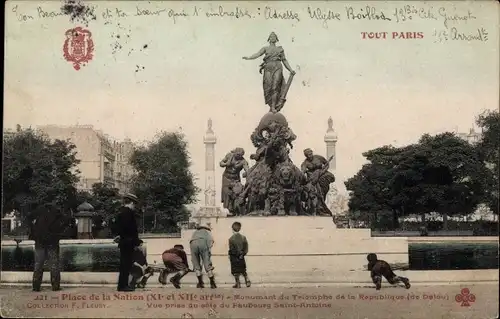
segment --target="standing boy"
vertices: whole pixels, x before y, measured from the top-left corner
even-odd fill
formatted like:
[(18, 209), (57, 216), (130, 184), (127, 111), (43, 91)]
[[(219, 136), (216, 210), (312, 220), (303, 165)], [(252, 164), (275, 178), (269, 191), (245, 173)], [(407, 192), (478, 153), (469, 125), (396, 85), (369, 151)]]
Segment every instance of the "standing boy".
[(174, 247), (163, 252), (162, 259), (166, 268), (162, 270), (159, 276), (159, 281), (162, 285), (166, 285), (167, 276), (171, 273), (177, 273), (170, 280), (174, 287), (178, 289), (180, 288), (180, 281), (189, 271), (189, 267), (186, 253), (185, 253), (183, 245), (175, 245)]
[(202, 264), (205, 269), (209, 278), (210, 282), (210, 287), (213, 289), (217, 288), (214, 277), (213, 270), (214, 268), (212, 264), (211, 257), (211, 249), (214, 243), (213, 238), (211, 234), (211, 228), (209, 224), (205, 224), (199, 226), (195, 232), (194, 232), (190, 241), (190, 247), (192, 258), (193, 269), (196, 273), (198, 280), (197, 288), (204, 288), (203, 276), (202, 273)]
[(229, 256), (231, 268), (231, 272), (235, 279), (235, 284), (233, 288), (241, 288), (240, 280), (240, 276), (243, 275), (245, 280), (246, 286), (250, 288), (251, 284), (246, 271), (246, 264), (245, 257), (248, 252), (248, 242), (245, 236), (240, 233), (241, 227), (241, 223), (235, 221), (232, 225), (233, 235), (229, 239)]
[(408, 278), (404, 277), (398, 276), (394, 273), (391, 267), (386, 261), (382, 260), (378, 260), (377, 255), (373, 253), (367, 254), (368, 266), (368, 270), (371, 271), (371, 277), (373, 282), (376, 286), (376, 290), (380, 290), (381, 288), (382, 277), (384, 277), (390, 284), (394, 285), (401, 282), (405, 285), (406, 289), (409, 289), (411, 286)]

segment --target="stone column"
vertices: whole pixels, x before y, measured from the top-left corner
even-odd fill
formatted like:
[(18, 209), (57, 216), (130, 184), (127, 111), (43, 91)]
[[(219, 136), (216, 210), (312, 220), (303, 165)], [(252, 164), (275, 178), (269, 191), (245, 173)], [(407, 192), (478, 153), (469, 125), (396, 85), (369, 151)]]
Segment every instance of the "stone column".
[[(335, 175), (336, 167), (336, 151), (337, 135), (333, 128), (333, 121), (331, 117), (328, 120), (328, 128), (326, 133), (324, 139), (326, 146), (326, 156), (328, 160), (332, 156), (334, 157), (330, 162), (329, 171)], [(333, 214), (338, 214), (340, 210), (337, 201), (339, 200), (338, 195), (338, 190), (336, 186), (337, 181), (330, 185), (330, 189), (327, 195), (326, 202), (327, 205)]]
[(205, 151), (205, 200), (204, 205), (208, 207), (215, 207), (215, 194), (216, 196), (215, 187), (215, 145), (217, 141), (216, 137), (212, 129), (212, 121), (210, 118), (208, 121), (208, 127), (206, 133), (204, 137)]
[(202, 219), (221, 216), (221, 209), (216, 204), (215, 170), (215, 146), (217, 139), (212, 128), (212, 120), (208, 119), (208, 127), (204, 137), (205, 151), (205, 177), (204, 204), (195, 215), (195, 221), (200, 222)]
[(331, 156), (335, 156), (334, 157), (330, 163), (330, 167), (329, 170), (333, 173), (335, 174), (336, 166), (336, 150), (337, 136), (333, 128), (333, 121), (331, 117), (328, 120), (328, 128), (326, 133), (324, 137), (324, 140), (326, 144), (326, 156), (328, 160)]

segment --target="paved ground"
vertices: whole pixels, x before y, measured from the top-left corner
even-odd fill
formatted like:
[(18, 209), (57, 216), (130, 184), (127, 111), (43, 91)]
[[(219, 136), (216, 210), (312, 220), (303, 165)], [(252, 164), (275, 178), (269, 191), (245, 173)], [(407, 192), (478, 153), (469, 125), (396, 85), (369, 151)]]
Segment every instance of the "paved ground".
[[(396, 319), (422, 319), (426, 318), (439, 319), (481, 319), (496, 318), (499, 304), (498, 289), (498, 282), (492, 284), (431, 286), (416, 285), (409, 290), (399, 287), (385, 287), (380, 291), (365, 287), (250, 288), (234, 289), (230, 288), (206, 289), (201, 290), (188, 287), (178, 290), (169, 286), (162, 288), (152, 288), (130, 293), (117, 293), (110, 287), (92, 288), (68, 288), (60, 292), (51, 292), (48, 287), (40, 293), (32, 293), (29, 287), (0, 287), (0, 295), (2, 299), (1, 317), (123, 318), (301, 318)], [(457, 295), (462, 295), (459, 301), (468, 300), (469, 304), (457, 302)], [(469, 289), (469, 295), (464, 291), (464, 287)]]

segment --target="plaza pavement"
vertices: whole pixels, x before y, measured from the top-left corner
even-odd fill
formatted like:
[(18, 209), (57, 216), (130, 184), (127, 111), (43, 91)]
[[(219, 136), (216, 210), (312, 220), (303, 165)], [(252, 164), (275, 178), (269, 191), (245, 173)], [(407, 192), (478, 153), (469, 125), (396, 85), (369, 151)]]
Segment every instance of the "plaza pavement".
[[(268, 286), (284, 285), (291, 286), (304, 285), (308, 286), (330, 284), (348, 286), (370, 284), (371, 280), (366, 270), (350, 271), (343, 272), (334, 268), (327, 271), (299, 271), (291, 269), (276, 271), (270, 268), (265, 271), (257, 272), (252, 269), (250, 275), (252, 282), (257, 286)], [(410, 278), (414, 284), (439, 284), (458, 283), (463, 284), (485, 282), (499, 282), (499, 271), (495, 269), (487, 269), (485, 270), (451, 270), (429, 271), (396, 271), (398, 275)], [(119, 273), (111, 272), (106, 273), (90, 272), (61, 272), (61, 280), (62, 284), (87, 285), (115, 285)], [(1, 275), (1, 284), (30, 284), (32, 279), (32, 272), (21, 272), (3, 271)], [(216, 281), (222, 286), (232, 286), (234, 278), (227, 271), (218, 273), (216, 268)], [(195, 275), (190, 274), (183, 278), (184, 284), (193, 285), (197, 282)], [(158, 272), (149, 280), (148, 285), (159, 287), (158, 280)], [(50, 282), (50, 273), (44, 272), (43, 280), (45, 284)]]
[[(116, 293), (112, 287), (65, 287), (63, 291), (53, 292), (45, 284), (43, 292), (33, 293), (29, 287), (0, 287), (2, 317), (114, 318), (284, 318), (288, 319), (301, 318), (394, 319), (398, 318), (411, 319), (481, 319), (496, 318), (499, 304), (498, 289), (498, 281), (489, 283), (434, 285), (418, 284), (407, 290), (402, 287), (392, 287), (385, 284), (382, 290), (378, 291), (368, 286), (349, 287), (333, 285), (328, 286), (280, 287), (256, 287), (236, 289), (225, 287), (214, 289), (195, 289), (190, 284), (177, 291), (170, 285), (162, 288), (152, 287), (130, 293)], [(461, 302), (468, 299), (469, 303), (457, 302), (457, 295)]]

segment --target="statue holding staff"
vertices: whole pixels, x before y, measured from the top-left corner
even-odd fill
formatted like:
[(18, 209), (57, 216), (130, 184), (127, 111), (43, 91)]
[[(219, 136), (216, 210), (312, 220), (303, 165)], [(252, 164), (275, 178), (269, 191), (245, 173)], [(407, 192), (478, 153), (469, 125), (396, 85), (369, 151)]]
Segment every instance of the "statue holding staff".
[[(265, 102), (270, 108), (270, 111), (274, 113), (280, 111), (284, 104), (287, 92), (291, 84), (295, 72), (290, 66), (285, 56), (284, 48), (275, 44), (279, 41), (276, 34), (273, 31), (269, 36), (268, 41), (269, 45), (261, 49), (255, 54), (248, 57), (243, 57), (244, 60), (254, 60), (264, 55), (264, 59), (259, 71), (263, 76), (263, 87)], [(283, 73), (283, 65), (290, 73), (290, 77), (287, 84), (284, 78)]]
[(309, 191), (312, 192), (316, 202), (315, 207), (313, 210), (320, 215), (332, 216), (332, 214), (325, 201), (331, 183), (335, 182), (335, 177), (332, 173), (328, 171), (330, 162), (333, 158), (333, 155), (327, 160), (322, 156), (314, 154), (311, 149), (308, 148), (303, 151), (305, 158), (301, 166), (301, 170), (307, 179)]

